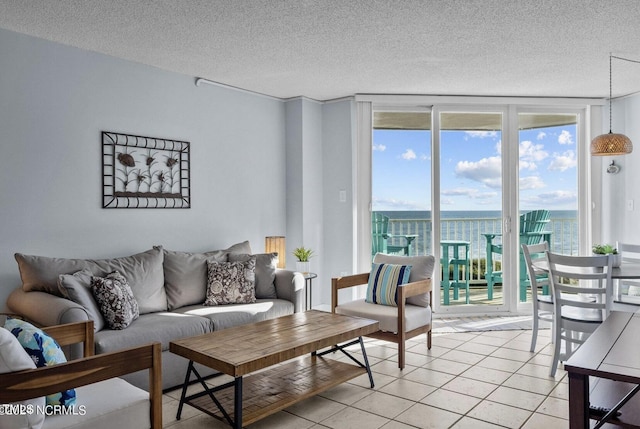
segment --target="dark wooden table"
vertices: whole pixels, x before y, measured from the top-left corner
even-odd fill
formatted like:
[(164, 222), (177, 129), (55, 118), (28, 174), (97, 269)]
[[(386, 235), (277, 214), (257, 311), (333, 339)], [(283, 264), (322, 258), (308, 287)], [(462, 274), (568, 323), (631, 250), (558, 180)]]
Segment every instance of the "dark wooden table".
[[(368, 374), (372, 389), (373, 380), (362, 337), (379, 330), (379, 322), (372, 320), (312, 310), (255, 323), (238, 326), (171, 342), (170, 351), (190, 360), (180, 401), (177, 417), (179, 421), (183, 405), (186, 403), (221, 420), (225, 420), (235, 428), (241, 428), (291, 405), (360, 375)], [(234, 381), (212, 388), (208, 387), (193, 366), (194, 362), (207, 366), (234, 377)], [(341, 351), (351, 357), (356, 365), (332, 359), (323, 359), (323, 355), (336, 351)], [(186, 393), (192, 372), (203, 387), (203, 391), (189, 396)], [(352, 357), (345, 347), (360, 344), (363, 363)]]
[[(612, 312), (609, 316), (564, 365), (569, 381), (569, 416), (571, 429), (578, 429), (588, 428), (590, 417), (596, 418), (589, 406), (598, 407), (615, 408), (623, 398), (640, 384), (640, 313)], [(627, 427), (640, 427), (640, 395), (631, 397), (620, 409), (621, 415), (610, 420), (606, 423)], [(593, 386), (589, 385), (592, 376)]]

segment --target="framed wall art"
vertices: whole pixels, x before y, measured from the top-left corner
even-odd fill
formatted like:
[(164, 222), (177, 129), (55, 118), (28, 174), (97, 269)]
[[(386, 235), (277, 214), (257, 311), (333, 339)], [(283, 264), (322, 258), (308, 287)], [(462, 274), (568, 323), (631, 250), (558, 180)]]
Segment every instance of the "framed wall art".
[(108, 132), (102, 132), (103, 192), (103, 208), (191, 208), (190, 184), (190, 146), (189, 142)]

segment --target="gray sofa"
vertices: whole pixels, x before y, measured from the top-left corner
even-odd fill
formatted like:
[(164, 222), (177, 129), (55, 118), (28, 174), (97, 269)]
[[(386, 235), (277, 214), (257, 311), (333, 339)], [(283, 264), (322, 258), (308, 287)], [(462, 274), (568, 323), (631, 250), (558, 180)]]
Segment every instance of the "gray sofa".
[[(204, 306), (207, 283), (207, 260), (224, 261), (244, 261), (251, 252), (249, 242), (242, 242), (227, 249), (198, 253), (169, 251), (158, 246), (148, 251), (127, 257), (97, 260), (87, 259), (66, 259), (16, 254), (23, 285), (14, 290), (7, 299), (7, 307), (13, 312), (41, 326), (48, 326), (93, 319), (95, 326), (95, 353), (100, 354), (157, 341), (162, 344), (162, 389), (174, 388), (184, 382), (188, 361), (169, 352), (169, 343), (173, 340), (304, 311), (304, 277), (299, 273), (275, 268), (276, 254), (256, 255), (255, 281), (256, 303)], [(89, 287), (77, 285), (85, 272), (95, 276), (102, 276), (117, 270), (127, 279), (140, 310), (140, 316), (123, 330), (110, 330), (97, 309), (92, 307), (85, 294), (91, 294)], [(148, 377), (146, 373), (135, 373), (123, 378), (137, 386), (147, 390)], [(201, 375), (212, 374), (212, 370), (198, 366)]]

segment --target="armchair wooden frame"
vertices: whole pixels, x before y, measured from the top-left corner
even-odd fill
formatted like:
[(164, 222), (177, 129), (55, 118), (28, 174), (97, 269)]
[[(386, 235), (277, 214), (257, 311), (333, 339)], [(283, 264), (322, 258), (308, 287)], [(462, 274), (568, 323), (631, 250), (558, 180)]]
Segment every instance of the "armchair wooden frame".
[[(410, 297), (426, 293), (429, 293), (429, 306), (432, 307), (432, 283), (431, 279), (426, 279), (402, 285), (398, 287), (398, 313), (397, 317), (398, 325), (396, 332), (387, 332), (381, 330), (366, 336), (373, 338), (391, 342), (398, 344), (398, 365), (401, 370), (405, 365), (405, 341), (424, 333), (427, 333), (427, 347), (431, 350), (432, 340), (432, 323), (427, 324), (405, 333), (405, 313), (406, 299)], [(344, 289), (368, 284), (369, 277), (369, 273), (365, 273), (333, 278), (332, 281), (331, 311), (335, 314), (338, 304), (338, 290)]]
[(159, 342), (109, 353), (94, 355), (94, 335), (93, 320), (41, 328), (52, 337), (62, 346), (83, 342), (84, 358), (52, 366), (1, 374), (0, 380), (0, 403), (9, 403), (38, 397), (90, 384), (146, 369), (149, 369), (150, 386), (149, 390), (151, 429), (162, 429), (161, 347)]

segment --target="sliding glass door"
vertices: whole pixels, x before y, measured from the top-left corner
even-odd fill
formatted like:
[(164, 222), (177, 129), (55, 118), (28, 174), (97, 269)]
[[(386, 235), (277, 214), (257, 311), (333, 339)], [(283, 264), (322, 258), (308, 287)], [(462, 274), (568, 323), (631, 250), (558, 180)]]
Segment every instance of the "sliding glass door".
[[(434, 308), (438, 313), (448, 314), (528, 311), (531, 296), (521, 255), (523, 215), (533, 212), (546, 212), (548, 217), (540, 240), (548, 240), (553, 251), (577, 255), (583, 247), (578, 238), (588, 230), (588, 196), (584, 186), (587, 182), (586, 163), (589, 158), (580, 150), (585, 140), (584, 109), (531, 106), (457, 103), (427, 107), (415, 105), (369, 105), (369, 117), (365, 107), (359, 110), (368, 121), (369, 133), (361, 129), (359, 139), (369, 143), (369, 149), (358, 152), (358, 159), (366, 161), (371, 174), (358, 174), (360, 179), (371, 178), (361, 189), (369, 189), (370, 201), (365, 194), (358, 204), (367, 214), (357, 217), (367, 237), (359, 248), (359, 262), (363, 268), (377, 251), (408, 255), (433, 255), (437, 258), (434, 279)], [(380, 235), (386, 236), (383, 250)]]
[(437, 114), (434, 131), (438, 137), (436, 145), (439, 150), (439, 167), (437, 203), (440, 220), (439, 242), (441, 273), (440, 310), (444, 312), (477, 311), (495, 311), (504, 310), (505, 296), (502, 279), (504, 271), (510, 270), (502, 256), (504, 247), (502, 238), (503, 212), (503, 120), (505, 110), (492, 108), (488, 109), (450, 108), (443, 107), (434, 109)]

